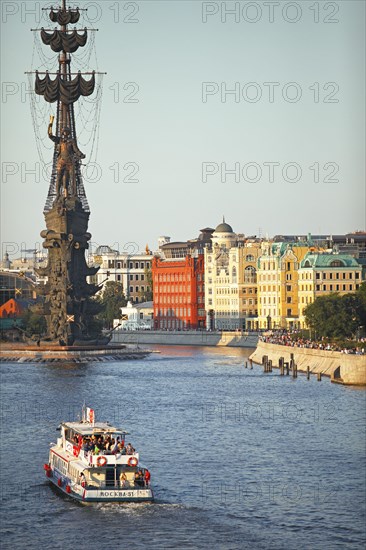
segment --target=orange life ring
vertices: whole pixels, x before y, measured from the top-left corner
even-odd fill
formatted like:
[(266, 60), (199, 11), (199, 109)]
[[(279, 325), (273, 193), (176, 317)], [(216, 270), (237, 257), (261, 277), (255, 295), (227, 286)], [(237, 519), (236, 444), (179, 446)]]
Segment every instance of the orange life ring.
[(128, 459), (128, 462), (127, 462), (129, 466), (137, 466), (138, 462), (138, 459), (136, 457), (132, 456)]
[(97, 466), (101, 467), (106, 465), (107, 461), (107, 458), (104, 456), (98, 456), (96, 463), (97, 463)]

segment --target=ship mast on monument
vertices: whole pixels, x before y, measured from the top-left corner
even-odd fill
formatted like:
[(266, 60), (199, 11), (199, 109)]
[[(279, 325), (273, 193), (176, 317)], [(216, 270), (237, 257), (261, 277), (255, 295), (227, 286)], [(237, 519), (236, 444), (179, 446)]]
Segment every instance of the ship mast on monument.
[(53, 29), (39, 29), (42, 42), (58, 54), (58, 70), (54, 72), (35, 72), (35, 93), (43, 97), (46, 102), (56, 104), (56, 115), (51, 115), (48, 127), (48, 136), (54, 144), (52, 171), (49, 189), (44, 211), (46, 229), (40, 233), (44, 241), (42, 246), (48, 250), (48, 267), (38, 269), (39, 275), (46, 277), (47, 282), (40, 291), (43, 296), (42, 312), (47, 322), (47, 333), (44, 339), (61, 346), (84, 345), (102, 342), (92, 328), (93, 318), (100, 310), (100, 306), (91, 298), (100, 290), (99, 286), (87, 282), (87, 277), (95, 275), (99, 268), (88, 266), (85, 257), (91, 235), (87, 230), (90, 213), (82, 178), (81, 163), (85, 156), (78, 147), (75, 119), (74, 105), (80, 98), (92, 95), (95, 88), (95, 72), (72, 72), (72, 54), (87, 44), (88, 31), (96, 29), (69, 29), (68, 25), (78, 23), (80, 16), (80, 8), (66, 8), (66, 0), (62, 0), (60, 8), (49, 8), (49, 19), (60, 26)]

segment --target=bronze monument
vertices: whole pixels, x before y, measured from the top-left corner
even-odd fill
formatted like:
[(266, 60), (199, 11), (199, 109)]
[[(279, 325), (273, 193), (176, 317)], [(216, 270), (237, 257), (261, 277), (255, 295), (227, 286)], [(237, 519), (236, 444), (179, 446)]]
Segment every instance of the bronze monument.
[(87, 282), (87, 277), (96, 274), (99, 268), (87, 266), (85, 254), (91, 235), (87, 230), (90, 212), (82, 180), (81, 169), (81, 161), (86, 156), (78, 149), (74, 110), (74, 104), (82, 96), (88, 96), (93, 93), (95, 86), (95, 73), (89, 73), (89, 79), (85, 79), (81, 72), (73, 73), (71, 69), (71, 54), (86, 44), (89, 30), (69, 30), (67, 25), (77, 23), (80, 16), (79, 8), (66, 8), (66, 0), (62, 0), (61, 9), (50, 9), (49, 18), (60, 27), (50, 32), (42, 28), (40, 33), (43, 44), (50, 46), (53, 51), (59, 53), (59, 70), (55, 73), (40, 73), (36, 70), (35, 92), (50, 103), (56, 103), (56, 120), (55, 129), (53, 134), (54, 116), (51, 116), (48, 128), (48, 136), (55, 143), (51, 181), (44, 211), (46, 228), (40, 235), (44, 240), (43, 247), (48, 250), (48, 266), (38, 270), (39, 275), (47, 277), (47, 282), (41, 290), (44, 299), (41, 308), (47, 322), (47, 334), (43, 339), (63, 346), (82, 345), (102, 342), (90, 327), (93, 317), (99, 310), (99, 305), (91, 298), (101, 288)]

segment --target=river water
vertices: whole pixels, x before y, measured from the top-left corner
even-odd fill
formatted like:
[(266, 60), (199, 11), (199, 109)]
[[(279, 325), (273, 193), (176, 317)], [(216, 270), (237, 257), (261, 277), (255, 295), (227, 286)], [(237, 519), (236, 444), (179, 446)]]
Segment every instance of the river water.
[[(187, 549), (362, 549), (365, 541), (365, 390), (331, 384), (327, 377), (319, 382), (300, 373), (298, 379), (279, 375), (278, 369), (265, 375), (260, 367), (244, 368), (251, 350), (222, 348), (172, 347), (154, 347), (157, 352), (143, 360), (84, 364), (1, 364), (1, 502), (1, 549), (72, 549), (76, 548)], [(110, 504), (83, 506), (58, 493), (47, 484), (42, 467), (48, 459), (49, 443), (56, 440), (60, 420), (75, 420), (84, 401), (95, 409), (97, 419), (119, 424), (131, 432), (130, 440), (140, 453), (141, 461), (151, 471), (156, 500), (153, 504)]]

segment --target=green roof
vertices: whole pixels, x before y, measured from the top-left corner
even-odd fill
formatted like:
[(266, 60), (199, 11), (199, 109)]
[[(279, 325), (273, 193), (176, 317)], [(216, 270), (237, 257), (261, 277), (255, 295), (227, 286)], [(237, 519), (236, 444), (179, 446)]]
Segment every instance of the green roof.
[[(307, 253), (301, 263), (299, 268), (304, 268), (308, 267), (315, 268), (335, 268), (339, 269), (346, 268), (360, 268), (361, 266), (353, 256), (344, 254), (328, 254), (330, 253), (319, 254)], [(341, 266), (339, 262), (342, 264)]]

